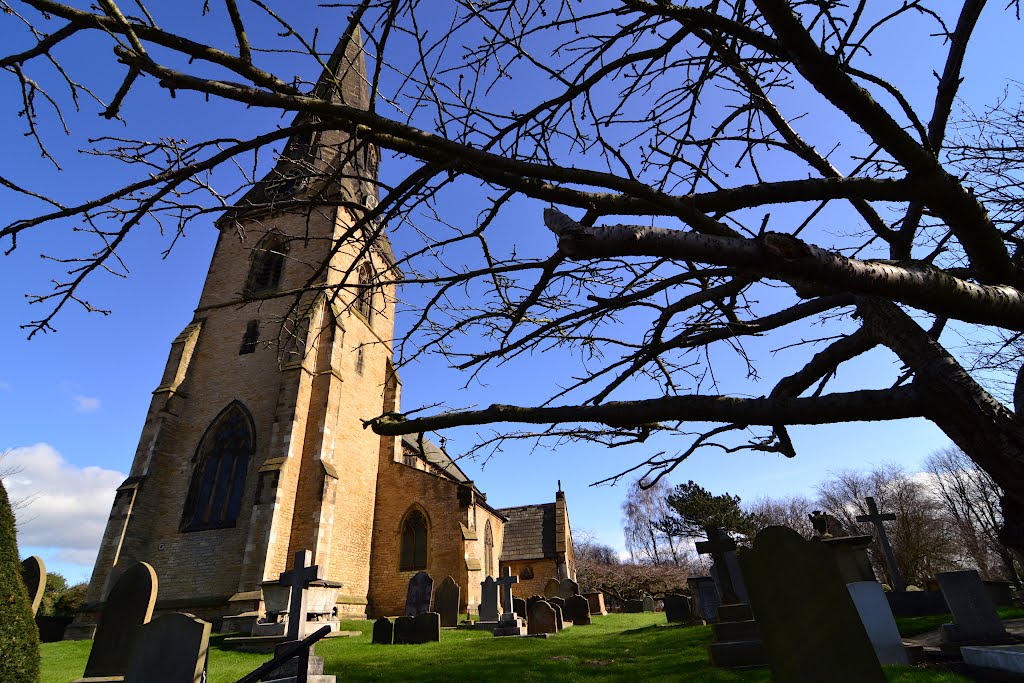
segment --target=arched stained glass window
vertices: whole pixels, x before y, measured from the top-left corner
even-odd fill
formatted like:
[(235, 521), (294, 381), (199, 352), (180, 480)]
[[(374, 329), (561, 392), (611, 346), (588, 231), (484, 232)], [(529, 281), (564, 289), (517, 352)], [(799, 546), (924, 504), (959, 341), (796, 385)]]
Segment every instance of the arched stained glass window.
[(416, 570), (425, 569), (427, 564), (428, 529), (426, 519), (419, 509), (414, 509), (406, 515), (402, 528), (400, 562), (400, 570)]
[(252, 262), (246, 287), (246, 295), (253, 296), (271, 293), (277, 290), (280, 283), (285, 258), (288, 251), (288, 244), (282, 235), (270, 234), (260, 242), (254, 251)]
[(493, 559), (494, 549), (492, 530), (489, 519), (485, 524), (484, 545), (484, 572), (486, 576), (494, 576), (498, 573), (494, 569)]
[(194, 531), (234, 526), (239, 513), (249, 461), (254, 449), (254, 439), (252, 421), (244, 407), (236, 401), (223, 411), (209, 428), (201, 441), (194, 460), (195, 464), (181, 524), (182, 531)]
[(369, 263), (364, 263), (360, 265), (357, 275), (359, 288), (356, 293), (356, 308), (358, 311), (368, 323), (372, 322), (373, 307), (372, 276), (372, 270)]

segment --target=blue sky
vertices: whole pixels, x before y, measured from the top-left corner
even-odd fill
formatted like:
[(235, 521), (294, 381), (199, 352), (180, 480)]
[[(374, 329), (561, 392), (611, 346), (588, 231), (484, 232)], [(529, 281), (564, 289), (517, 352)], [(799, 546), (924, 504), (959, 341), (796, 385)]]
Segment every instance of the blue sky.
[[(114, 487), (129, 468), (152, 391), (157, 385), (171, 341), (191, 319), (215, 240), (212, 220), (194, 225), (166, 259), (160, 256), (170, 239), (149, 226), (132, 236), (121, 253), (131, 277), (97, 276), (85, 290), (90, 301), (113, 312), (106, 317), (69, 308), (57, 321), (58, 332), (29, 339), (19, 326), (39, 316), (40, 306), (29, 306), (24, 294), (46, 292), (50, 279), (59, 276), (60, 265), (40, 259), (40, 252), (64, 256), (88, 248), (87, 238), (65, 226), (44, 228), (24, 236), (13, 254), (0, 258), (0, 344), (7, 362), (0, 364), (0, 449), (15, 449), (9, 459), (22, 468), (13, 492), (37, 496), (23, 514), (22, 553), (40, 553), (51, 567), (76, 580), (86, 580)], [(0, 80), (0, 125), (6, 133), (0, 174), (35, 188), (55, 187), (66, 197), (83, 198), (111, 188), (136, 173), (77, 154), (88, 138), (103, 135), (202, 137), (261, 133), (279, 120), (270, 112), (201, 104), (186, 93), (174, 101), (148, 83), (125, 106), (130, 128), (96, 117), (97, 106), (88, 102), (72, 120), (73, 134), (64, 137), (49, 114), (44, 116), (49, 141), (63, 168), (58, 174), (21, 133), (25, 125), (16, 115), (17, 83), (8, 76)], [(774, 455), (698, 453), (670, 476), (673, 483), (694, 479), (715, 493), (727, 490), (749, 500), (764, 495), (813, 495), (814, 485), (833, 470), (893, 461), (914, 470), (928, 453), (947, 444), (945, 436), (924, 420), (792, 429), (799, 456), (791, 460)], [(590, 487), (591, 483), (632, 465), (662, 445), (658, 441), (646, 446), (609, 450), (587, 444), (532, 450), (525, 444), (511, 445), (488, 462), (462, 461), (461, 466), (498, 507), (551, 500), (559, 478), (568, 497), (573, 527), (594, 532), (602, 542), (623, 549), (619, 511), (624, 487)], [(445, 367), (440, 357), (411, 365), (402, 371), (405, 408), (442, 401), (455, 406), (532, 402), (559, 360), (533, 356), (524, 364), (486, 374), (483, 382), (462, 390), (466, 378)], [(1018, 44), (1020, 26), (1009, 13), (993, 7), (984, 16), (966, 63), (963, 96), (979, 108), (996, 100), (1008, 81), (1024, 78), (1021, 60), (1006, 56), (1005, 46)], [(875, 60), (926, 118), (934, 85), (932, 70), (941, 68), (930, 42), (889, 34), (875, 47)], [(839, 390), (883, 383), (893, 375), (893, 358), (877, 351), (849, 365), (830, 388)], [(543, 236), (539, 202), (522, 202), (506, 220), (510, 235)], [(780, 354), (761, 370), (766, 379), (746, 391), (767, 394), (771, 381), (799, 361), (800, 355)], [(39, 208), (5, 192), (0, 203), (0, 218), (5, 223)], [(475, 429), (449, 433), (449, 450), (456, 456), (472, 443)], [(25, 39), (13, 18), (1, 16), (0, 31), (8, 45)], [(473, 220), (476, 197), (450, 209), (452, 222)], [(88, 72), (91, 43), (68, 51), (64, 56)], [(810, 125), (819, 145), (827, 148), (830, 120), (826, 116)], [(199, 9), (188, 4), (164, 20), (187, 26)], [(108, 97), (117, 81), (92, 74), (90, 82)], [(383, 180), (396, 180), (403, 164), (384, 159)], [(393, 237), (398, 251), (414, 244), (408, 234)], [(315, 21), (313, 10), (304, 10), (303, 21)], [(531, 246), (543, 251), (552, 245), (538, 241)], [(199, 36), (213, 32), (198, 21)], [(726, 370), (741, 379), (741, 367)], [(532, 84), (513, 84), (522, 93)]]

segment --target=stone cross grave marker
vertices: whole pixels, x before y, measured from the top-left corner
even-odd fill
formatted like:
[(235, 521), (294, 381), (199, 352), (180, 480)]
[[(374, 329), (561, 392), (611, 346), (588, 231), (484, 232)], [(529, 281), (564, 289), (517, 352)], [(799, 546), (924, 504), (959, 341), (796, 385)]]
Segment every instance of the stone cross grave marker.
[(1007, 632), (996, 610), (989, 593), (976, 570), (945, 572), (936, 575), (936, 579), (953, 616), (955, 623), (942, 625), (940, 631), (944, 650), (957, 651), (961, 645), (996, 645), (1014, 643), (1015, 639)]
[(132, 651), (142, 625), (150, 621), (157, 596), (158, 584), (156, 573), (151, 565), (141, 562), (127, 569), (114, 585), (106, 599), (96, 631), (83, 678), (76, 683), (98, 679), (123, 677), (127, 671)]
[(440, 626), (445, 627), (457, 627), (458, 621), (461, 592), (460, 588), (453, 578), (449, 575), (441, 582), (435, 594), (435, 611), (440, 614)]
[(742, 552), (739, 558), (760, 635), (772, 670), (773, 680), (779, 683), (795, 683), (807, 681), (828, 681), (832, 683), (883, 683), (886, 678), (851, 597), (828, 550), (819, 542), (806, 541), (794, 530), (780, 526), (771, 526), (757, 533), (752, 548)]
[(499, 617), (498, 604), (498, 585), (492, 577), (488, 576), (481, 584), (481, 600), (479, 608), (479, 617), (481, 622), (497, 622)]
[(501, 577), (495, 581), (500, 587), (502, 593), (503, 607), (503, 612), (500, 619), (503, 621), (516, 619), (513, 609), (512, 585), (519, 583), (519, 577), (511, 574), (511, 569), (507, 566), (503, 569)]
[(411, 578), (408, 585), (405, 613), (405, 616), (415, 616), (429, 611), (433, 586), (433, 579), (424, 571), (420, 571)]
[(893, 591), (904, 592), (906, 587), (897, 565), (895, 557), (882, 522), (896, 520), (896, 515), (892, 513), (881, 514), (878, 509), (874, 498), (868, 495), (865, 499), (868, 508), (869, 514), (856, 516), (856, 521), (864, 523), (870, 523), (875, 526), (884, 557), (893, 584)]
[(300, 640), (306, 636), (305, 628), (307, 609), (307, 596), (306, 587), (310, 582), (324, 579), (323, 573), (317, 565), (311, 565), (312, 554), (308, 549), (295, 552), (293, 568), (280, 574), (280, 584), (291, 586), (288, 620), (287, 640), (292, 641)]
[(742, 578), (739, 572), (734, 570), (736, 563), (735, 557), (736, 543), (723, 529), (707, 529), (708, 541), (698, 541), (695, 545), (698, 554), (710, 554), (713, 559), (713, 568), (714, 578), (720, 590), (723, 604), (734, 604), (746, 601), (746, 589), (736, 584), (742, 584)]
[(21, 576), (27, 590), (31, 605), (33, 615), (37, 614), (45, 589), (47, 575), (45, 565), (42, 559), (37, 556), (32, 556), (21, 562)]
[(203, 683), (206, 666), (211, 624), (189, 614), (172, 613), (163, 615), (140, 627), (138, 636), (125, 679), (126, 683)]

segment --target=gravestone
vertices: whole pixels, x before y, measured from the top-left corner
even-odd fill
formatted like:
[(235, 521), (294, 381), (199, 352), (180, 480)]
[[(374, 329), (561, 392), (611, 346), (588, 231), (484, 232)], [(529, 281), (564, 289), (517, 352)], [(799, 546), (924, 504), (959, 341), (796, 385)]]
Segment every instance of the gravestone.
[(533, 602), (529, 609), (529, 615), (527, 623), (527, 630), (529, 635), (544, 634), (552, 634), (557, 633), (557, 624), (555, 610), (549, 603), (543, 600), (539, 600)]
[(813, 681), (829, 681), (833, 683), (880, 683), (886, 680), (853, 601), (828, 550), (819, 543), (804, 540), (797, 532), (785, 527), (771, 526), (757, 533), (752, 548), (741, 552), (739, 559), (760, 635), (770, 663), (774, 680), (783, 683)]
[(561, 585), (559, 579), (549, 579), (545, 585), (544, 592), (544, 598), (550, 598), (558, 596), (561, 589)]
[(510, 621), (515, 619), (515, 615), (513, 609), (513, 604), (512, 585), (519, 583), (519, 576), (511, 574), (511, 569), (507, 566), (502, 571), (501, 575), (495, 582), (499, 586), (501, 594), (501, 601), (503, 612), (500, 618), (501, 621)]
[(436, 612), (425, 612), (413, 617), (412, 629), (412, 644), (418, 644), (440, 641), (440, 615)]
[(456, 627), (458, 623), (461, 591), (459, 586), (451, 576), (447, 576), (440, 584), (435, 594), (434, 601), (434, 610), (439, 614), (442, 627)]
[(607, 610), (605, 606), (604, 594), (600, 592), (592, 592), (590, 593), (583, 594), (589, 603), (591, 616), (607, 615)]
[(717, 610), (721, 603), (721, 599), (714, 581), (711, 577), (692, 577), (687, 579), (687, 584), (690, 589), (693, 606), (693, 612), (697, 617), (709, 622), (717, 621)]
[(375, 620), (372, 635), (372, 644), (393, 644), (394, 640), (394, 626), (389, 618), (384, 617)]
[(519, 617), (523, 619), (527, 619), (527, 604), (526, 600), (519, 598), (513, 598), (513, 609), (515, 614)]
[(564, 617), (564, 613), (562, 608), (559, 604), (548, 601), (555, 614), (556, 627), (559, 632), (567, 626), (572, 626), (571, 622), (567, 622)]
[(558, 596), (566, 600), (567, 600), (573, 596), (579, 594), (579, 586), (577, 582), (567, 578), (560, 581)]
[(497, 622), (499, 618), (498, 601), (498, 585), (492, 577), (488, 576), (481, 584), (481, 600), (479, 608), (479, 617), (481, 622)]
[(643, 612), (643, 600), (622, 600), (621, 613), (639, 613)]
[(664, 610), (666, 617), (668, 623), (685, 623), (690, 622), (692, 617), (690, 606), (690, 600), (686, 596), (678, 594), (667, 594), (664, 599)]
[(748, 603), (748, 599), (742, 577), (736, 557), (736, 543), (725, 530), (718, 528), (707, 529), (708, 540), (696, 542), (695, 546), (698, 554), (710, 554), (713, 560), (712, 571), (712, 577), (718, 589), (722, 604)]
[[(961, 648), (961, 653), (966, 664), (980, 668), (987, 673), (994, 673), (999, 672), (1000, 677), (992, 680), (1024, 680), (1024, 645), (1003, 645), (1001, 646), (969, 646)], [(1006, 674), (1015, 674), (1016, 676), (1012, 678)]]
[(528, 615), (533, 604), (539, 601), (543, 601), (546, 599), (540, 595), (534, 595), (526, 598), (527, 607), (527, 611)]
[(642, 608), (643, 612), (655, 612), (655, 603), (654, 598), (648, 595), (644, 595), (642, 602)]
[(92, 679), (124, 676), (128, 668), (132, 651), (142, 625), (150, 621), (155, 603), (158, 587), (157, 575), (151, 565), (141, 562), (127, 569), (114, 585), (106, 599), (99, 620), (83, 678), (76, 683), (88, 681)]
[(883, 555), (893, 586), (893, 590), (897, 592), (905, 592), (906, 588), (905, 583), (901, 575), (883, 523), (887, 521), (896, 521), (896, 515), (892, 513), (881, 514), (878, 509), (874, 498), (869, 496), (864, 498), (868, 508), (869, 514), (856, 516), (856, 521), (864, 523), (870, 523), (875, 526), (879, 541), (883, 551)]
[(211, 624), (188, 614), (173, 613), (163, 615), (140, 627), (125, 679), (126, 683), (203, 683), (207, 661)]
[(411, 578), (408, 585), (406, 604), (405, 611), (405, 616), (415, 616), (419, 614), (428, 612), (430, 608), (433, 585), (433, 579), (424, 571), (420, 571)]
[(877, 581), (864, 581), (846, 584), (849, 592), (876, 654), (881, 664), (895, 664), (910, 665), (909, 658), (888, 602), (881, 586)]
[(944, 651), (957, 653), (961, 646), (1014, 644), (1016, 640), (1005, 629), (993, 604), (989, 593), (976, 570), (938, 573), (936, 577), (943, 596), (954, 618), (954, 623), (945, 624), (940, 627), (942, 647)]
[(547, 599), (550, 604), (556, 605), (560, 608), (564, 609), (566, 601), (562, 597), (557, 596)]
[(33, 615), (37, 614), (45, 590), (46, 582), (46, 569), (43, 560), (37, 556), (32, 556), (21, 562), (21, 574), (22, 580), (26, 587), (30, 601)]
[(565, 619), (572, 622), (575, 625), (591, 625), (591, 618), (588, 600), (580, 595), (574, 595), (567, 599), (563, 613)]
[(824, 538), (819, 541), (830, 550), (839, 570), (841, 576), (847, 584), (858, 582), (877, 580), (873, 570), (868, 552), (868, 548), (873, 541), (873, 537), (869, 535), (853, 536)]
[(402, 616), (395, 619), (393, 626), (393, 644), (410, 644), (414, 643), (414, 631), (415, 617), (409, 616)]

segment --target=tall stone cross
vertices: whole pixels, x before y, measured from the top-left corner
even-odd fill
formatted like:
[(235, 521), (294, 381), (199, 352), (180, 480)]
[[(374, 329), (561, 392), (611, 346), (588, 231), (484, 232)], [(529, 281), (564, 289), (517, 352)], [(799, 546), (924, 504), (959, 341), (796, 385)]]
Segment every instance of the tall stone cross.
[(905, 591), (905, 584), (898, 568), (895, 557), (883, 525), (883, 521), (896, 521), (896, 515), (892, 513), (880, 514), (873, 497), (869, 496), (864, 499), (869, 511), (869, 515), (858, 515), (855, 521), (871, 523), (875, 526), (882, 549), (890, 577), (894, 584), (893, 589), (900, 592)]
[(733, 582), (732, 575), (727, 565), (726, 554), (736, 550), (736, 543), (722, 528), (706, 529), (708, 540), (696, 542), (695, 546), (698, 554), (711, 554), (713, 561), (717, 582), (722, 593), (722, 604), (735, 604), (741, 602)]
[(306, 587), (310, 582), (324, 578), (318, 565), (311, 565), (312, 553), (308, 550), (302, 550), (295, 553), (293, 568), (280, 574), (280, 584), (291, 586), (287, 636), (290, 641), (300, 640), (303, 636), (302, 628), (306, 619), (307, 609), (307, 600)]
[[(511, 574), (511, 569), (507, 565), (503, 570), (502, 575), (495, 581), (501, 589), (504, 602), (504, 610), (501, 616), (501, 620), (509, 620), (514, 617), (512, 589), (512, 585), (519, 582), (519, 577)], [(511, 618), (506, 615), (513, 615)]]

